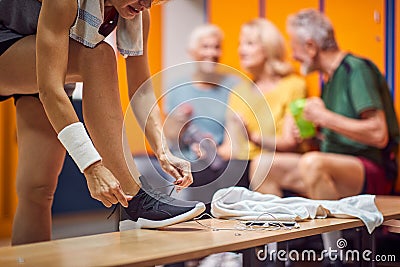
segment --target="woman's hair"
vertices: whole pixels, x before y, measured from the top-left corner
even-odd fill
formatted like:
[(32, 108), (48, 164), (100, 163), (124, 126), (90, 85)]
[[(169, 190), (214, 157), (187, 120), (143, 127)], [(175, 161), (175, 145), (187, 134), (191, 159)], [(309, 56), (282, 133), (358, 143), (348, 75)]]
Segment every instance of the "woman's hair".
[(316, 10), (312, 9), (304, 9), (295, 14), (289, 16), (287, 20), (287, 30), (298, 37), (301, 41), (314, 40), (318, 46), (324, 51), (339, 48), (335, 39), (334, 30), (332, 25), (328, 18), (320, 12)]
[(265, 51), (267, 56), (267, 60), (265, 63), (265, 70), (271, 75), (275, 75), (283, 77), (288, 75), (293, 72), (293, 68), (291, 64), (287, 61), (286, 54), (286, 49), (284, 39), (281, 33), (273, 23), (266, 19), (258, 18), (259, 19), (254, 19), (242, 25), (242, 29), (248, 28), (256, 30), (259, 36), (262, 45)]
[(189, 37), (188, 46), (188, 50), (193, 50), (197, 49), (198, 46), (201, 39), (205, 37), (211, 36), (215, 36), (219, 38), (221, 41), (223, 38), (223, 33), (221, 29), (217, 26), (212, 24), (206, 24), (198, 26), (197, 26), (191, 33)]

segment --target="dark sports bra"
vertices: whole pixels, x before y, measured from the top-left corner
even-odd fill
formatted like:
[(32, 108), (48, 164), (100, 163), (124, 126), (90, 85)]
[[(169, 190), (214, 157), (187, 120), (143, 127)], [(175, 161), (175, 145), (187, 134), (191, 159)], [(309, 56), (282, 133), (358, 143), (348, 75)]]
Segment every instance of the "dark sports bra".
[(119, 15), (115, 8), (111, 6), (105, 6), (104, 11), (104, 21), (102, 25), (100, 27), (98, 32), (105, 37), (106, 37), (116, 28), (118, 20)]

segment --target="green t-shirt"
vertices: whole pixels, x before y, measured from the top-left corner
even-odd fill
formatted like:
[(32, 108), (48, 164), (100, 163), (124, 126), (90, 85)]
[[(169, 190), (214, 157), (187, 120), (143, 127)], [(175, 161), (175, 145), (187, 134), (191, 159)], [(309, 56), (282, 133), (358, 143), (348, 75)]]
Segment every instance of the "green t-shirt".
[[(326, 84), (323, 91), (322, 98), (327, 108), (334, 112), (353, 119), (360, 119), (360, 114), (364, 111), (371, 109), (377, 109), (384, 110), (391, 140), (396, 139), (399, 134), (399, 128), (388, 86), (384, 78), (375, 65), (371, 61), (347, 54), (331, 78)], [(324, 139), (321, 144), (321, 151), (325, 152), (345, 154), (365, 157), (379, 164), (383, 163), (381, 149), (357, 142), (327, 128), (323, 128)]]

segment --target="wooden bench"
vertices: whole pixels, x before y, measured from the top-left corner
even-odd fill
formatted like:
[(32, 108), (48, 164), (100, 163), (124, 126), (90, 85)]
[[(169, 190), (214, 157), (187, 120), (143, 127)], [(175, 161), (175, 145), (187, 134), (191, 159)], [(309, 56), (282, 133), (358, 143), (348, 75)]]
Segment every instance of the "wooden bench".
[[(182, 223), (160, 230), (150, 230), (140, 229), (123, 232), (117, 232), (88, 236), (10, 247), (0, 248), (0, 266), (81, 266), (149, 266), (182, 261), (199, 258), (218, 252), (244, 250), (274, 242), (279, 242), (323, 233), (325, 232), (362, 227), (363, 223), (357, 219), (346, 219), (329, 218), (302, 222), (299, 229), (255, 232), (251, 231), (225, 230), (214, 231), (203, 227), (194, 221)], [(376, 203), (386, 220), (400, 218), (400, 197), (386, 196), (377, 196)], [(233, 228), (238, 223), (233, 221), (204, 220), (204, 223), (212, 223), (214, 227), (223, 228)]]

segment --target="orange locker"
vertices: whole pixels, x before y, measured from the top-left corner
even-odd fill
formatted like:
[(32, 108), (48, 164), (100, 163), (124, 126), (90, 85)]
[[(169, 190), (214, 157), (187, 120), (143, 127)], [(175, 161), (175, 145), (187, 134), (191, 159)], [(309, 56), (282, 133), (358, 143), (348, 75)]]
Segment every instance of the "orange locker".
[(15, 109), (13, 99), (10, 99), (0, 104), (0, 160), (1, 164), (0, 173), (0, 238), (9, 237), (11, 234), (12, 222), (14, 215), (17, 202), (15, 184), (17, 160), (16, 128)]
[(216, 24), (223, 30), (224, 34), (223, 54), (220, 62), (241, 70), (240, 67), (238, 53), (238, 49), (240, 26), (245, 22), (258, 17), (259, 13), (259, 0), (249, 0), (239, 4), (232, 4), (232, 1), (228, 0), (208, 0), (209, 12), (209, 16), (210, 23)]
[[(125, 59), (119, 55), (118, 58), (118, 65), (119, 83), (122, 107), (124, 114), (128, 111), (128, 114), (126, 114), (125, 123), (128, 139), (132, 154), (144, 154), (152, 150), (146, 141), (142, 131), (133, 115), (131, 109), (128, 109), (129, 101), (128, 92), (128, 88), (126, 76), (126, 72)], [(148, 44), (148, 52), (150, 71), (152, 75), (160, 71), (161, 71), (162, 66), (162, 5), (156, 5), (150, 9), (151, 18), (151, 22)], [(161, 86), (154, 86), (156, 97), (161, 95)]]
[(367, 57), (375, 63), (384, 74), (385, 70), (385, 0), (359, 0), (355, 1), (337, 0), (325, 0), (325, 12), (334, 26), (336, 38), (341, 49), (349, 51), (362, 56)]
[[(289, 15), (297, 12), (302, 9), (309, 8), (319, 9), (319, 0), (309, 0), (299, 1), (287, 0), (277, 1), (267, 0), (265, 4), (265, 12), (266, 18), (273, 22), (279, 29), (282, 33), (286, 40), (288, 45), (288, 36), (286, 32), (286, 20)], [(320, 96), (320, 75), (316, 72), (306, 76), (307, 88), (307, 94), (310, 96)], [(299, 69), (299, 64), (292, 60), (292, 62), (296, 69)], [(287, 48), (288, 53), (288, 57), (291, 58), (291, 53), (289, 44)]]

